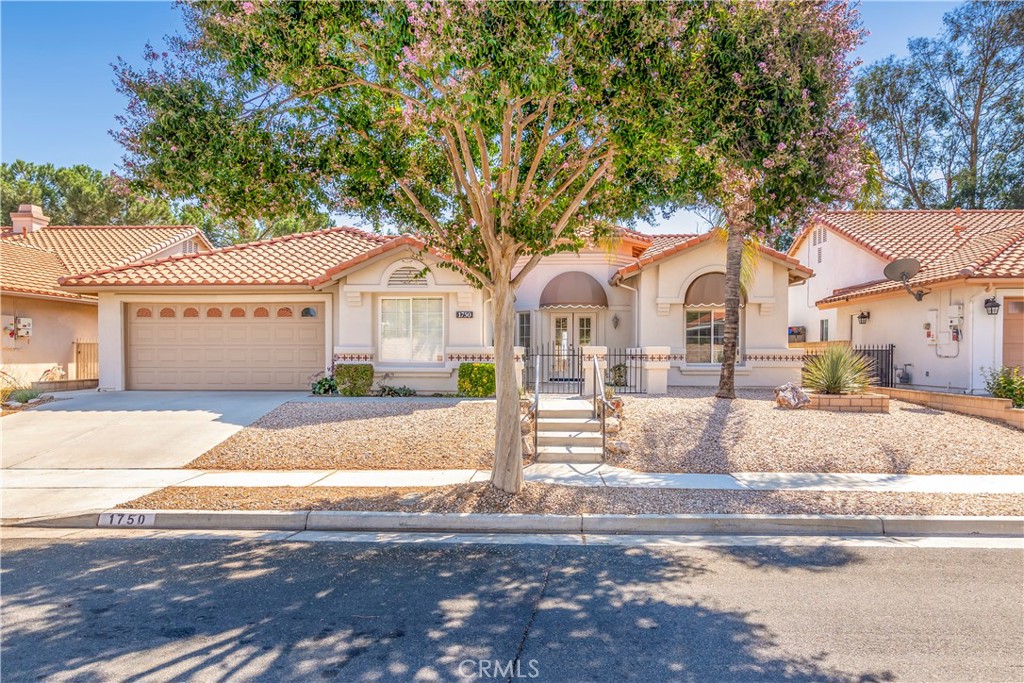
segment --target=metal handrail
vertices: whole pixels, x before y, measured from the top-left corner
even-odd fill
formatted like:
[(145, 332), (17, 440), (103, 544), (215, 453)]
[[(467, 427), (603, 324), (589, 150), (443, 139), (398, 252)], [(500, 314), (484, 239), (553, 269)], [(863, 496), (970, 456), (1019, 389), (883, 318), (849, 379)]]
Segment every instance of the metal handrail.
[(533, 402), (530, 409), (532, 414), (533, 424), (533, 453), (535, 459), (537, 457), (539, 420), (539, 400), (540, 394), (539, 390), (540, 382), (540, 367), (535, 368), (535, 381)]
[(593, 403), (594, 419), (598, 418), (598, 405), (600, 405), (600, 412), (602, 443), (602, 461), (606, 460), (606, 416), (607, 408), (615, 409), (605, 396), (605, 390), (603, 377), (599, 365), (598, 357), (596, 355), (592, 357), (594, 378), (593, 385)]

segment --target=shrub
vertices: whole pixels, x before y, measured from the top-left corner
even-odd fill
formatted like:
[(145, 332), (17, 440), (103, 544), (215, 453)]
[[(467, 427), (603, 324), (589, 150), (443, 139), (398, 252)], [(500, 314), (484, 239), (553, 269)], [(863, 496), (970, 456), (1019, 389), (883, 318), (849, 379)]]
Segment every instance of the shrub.
[(803, 385), (815, 392), (826, 394), (861, 393), (874, 383), (874, 361), (847, 346), (833, 346), (826, 349), (824, 353), (813, 356), (806, 362), (803, 371)]
[(333, 374), (332, 375), (319, 377), (312, 383), (311, 390), (313, 395), (331, 395), (337, 393), (337, 384)]
[(407, 386), (395, 386), (384, 384), (378, 384), (378, 395), (382, 397), (407, 397), (416, 396), (417, 394), (416, 390)]
[(366, 363), (364, 364), (338, 364), (334, 370), (334, 377), (337, 393), (346, 396), (369, 396), (373, 383), (373, 364)]
[(471, 397), (490, 397), (496, 394), (495, 372), (494, 363), (463, 363), (459, 365), (458, 382), (458, 390), (460, 395)]
[(42, 394), (39, 390), (27, 389), (19, 389), (15, 390), (10, 393), (10, 400), (16, 401), (22, 403), (27, 403), (29, 400), (37, 398)]
[(1018, 367), (1004, 367), (998, 368), (991, 368), (983, 369), (987, 391), (994, 397), (999, 398), (1010, 399), (1014, 408), (1024, 408), (1024, 375)]
[(619, 363), (608, 369), (606, 377), (608, 386), (619, 387), (626, 386), (628, 373), (627, 365), (624, 363)]

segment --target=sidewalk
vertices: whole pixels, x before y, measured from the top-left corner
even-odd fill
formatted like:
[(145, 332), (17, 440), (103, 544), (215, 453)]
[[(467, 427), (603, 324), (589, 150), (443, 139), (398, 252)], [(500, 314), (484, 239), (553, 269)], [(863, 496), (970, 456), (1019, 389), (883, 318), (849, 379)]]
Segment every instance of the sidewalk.
[[(337, 470), (244, 471), (165, 469), (8, 469), (2, 471), (2, 519), (9, 520), (100, 511), (169, 486), (190, 487), (423, 487), (485, 481), (491, 476), (488, 470)], [(687, 489), (784, 491), (833, 491), (978, 494), (1024, 494), (1024, 475), (908, 475), (868, 473), (775, 473), (771, 472), (716, 474), (645, 473), (604, 465), (532, 464), (524, 470), (526, 482), (586, 487), (630, 487), (652, 489)]]

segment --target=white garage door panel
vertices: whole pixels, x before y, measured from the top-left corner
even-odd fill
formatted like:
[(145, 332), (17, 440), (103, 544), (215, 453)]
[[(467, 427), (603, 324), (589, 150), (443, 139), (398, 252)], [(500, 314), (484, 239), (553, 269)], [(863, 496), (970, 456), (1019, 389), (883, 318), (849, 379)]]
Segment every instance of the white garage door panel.
[[(325, 331), (323, 321), (323, 303), (305, 303), (266, 305), (234, 303), (210, 305), (183, 302), (179, 304), (133, 304), (128, 307), (128, 385), (130, 389), (183, 390), (215, 390), (219, 389), (260, 390), (308, 389), (310, 376), (325, 369)], [(301, 317), (297, 313), (308, 307), (316, 312), (316, 317)]]

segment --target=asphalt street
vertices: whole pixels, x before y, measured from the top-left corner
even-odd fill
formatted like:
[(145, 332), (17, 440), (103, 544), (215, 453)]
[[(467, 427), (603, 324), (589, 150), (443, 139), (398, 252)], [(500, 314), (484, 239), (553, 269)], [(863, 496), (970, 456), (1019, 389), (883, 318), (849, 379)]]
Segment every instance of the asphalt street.
[(1019, 550), (945, 548), (775, 547), (575, 547), (544, 545), (443, 545), (267, 542), (181, 539), (8, 540), (3, 543), (1, 677), (5, 683), (42, 680), (93, 683), (116, 681), (516, 681), (561, 682), (590, 681), (1024, 681), (1024, 554)]

